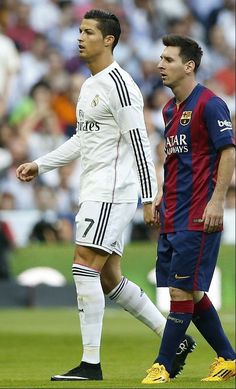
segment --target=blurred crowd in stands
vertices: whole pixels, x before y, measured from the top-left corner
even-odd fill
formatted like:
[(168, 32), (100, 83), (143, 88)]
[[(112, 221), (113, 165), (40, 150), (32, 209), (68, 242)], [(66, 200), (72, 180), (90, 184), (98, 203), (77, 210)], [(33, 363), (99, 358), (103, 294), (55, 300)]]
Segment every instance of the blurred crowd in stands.
[[(197, 78), (226, 101), (230, 109), (233, 123), (235, 129), (235, 0), (65, 0), (0, 0), (0, 211), (9, 210), (39, 210), (43, 214), (41, 219), (32, 229), (29, 239), (43, 241), (69, 241), (73, 239), (73, 218), (78, 206), (79, 194), (78, 188), (80, 167), (78, 161), (42, 176), (33, 182), (26, 184), (16, 179), (15, 170), (21, 163), (34, 159), (60, 145), (74, 133), (76, 125), (75, 107), (82, 83), (90, 75), (88, 69), (78, 56), (78, 48), (79, 24), (85, 12), (92, 8), (101, 8), (113, 12), (120, 18), (122, 30), (121, 39), (114, 53), (116, 61), (130, 73), (142, 91), (145, 104), (145, 118), (150, 139), (159, 182), (162, 180), (161, 168), (164, 160), (163, 145), (163, 132), (164, 128), (161, 111), (164, 104), (171, 96), (171, 91), (163, 86), (157, 70), (157, 65), (162, 49), (161, 37), (166, 33), (174, 33), (188, 35), (200, 43), (204, 51), (203, 61)], [(233, 180), (227, 198), (226, 208), (235, 208), (235, 184)], [(5, 227), (0, 229), (0, 236), (5, 231), (6, 238), (1, 238), (8, 249), (13, 243)]]

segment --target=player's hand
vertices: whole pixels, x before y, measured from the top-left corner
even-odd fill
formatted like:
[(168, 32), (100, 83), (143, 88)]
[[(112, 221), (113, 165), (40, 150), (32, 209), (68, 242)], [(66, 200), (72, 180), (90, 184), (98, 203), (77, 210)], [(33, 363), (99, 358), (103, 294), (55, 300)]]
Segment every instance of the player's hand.
[(154, 219), (152, 207), (152, 203), (147, 203), (145, 204), (144, 202), (143, 206), (143, 210), (144, 220), (145, 224), (147, 224), (151, 226), (154, 225)]
[(19, 166), (16, 171), (16, 175), (18, 179), (24, 182), (28, 182), (30, 181), (38, 175), (38, 165), (34, 162), (28, 162), (30, 163), (25, 163)]
[(223, 223), (224, 205), (223, 201), (215, 200), (211, 199), (208, 203), (204, 211), (202, 219), (203, 219), (204, 225), (204, 232), (210, 233), (214, 232), (219, 231), (222, 229)]
[(153, 202), (153, 208), (154, 222), (158, 229), (161, 225), (160, 216), (160, 212), (159, 212), (161, 200), (162, 200), (163, 193), (161, 189), (157, 194)]

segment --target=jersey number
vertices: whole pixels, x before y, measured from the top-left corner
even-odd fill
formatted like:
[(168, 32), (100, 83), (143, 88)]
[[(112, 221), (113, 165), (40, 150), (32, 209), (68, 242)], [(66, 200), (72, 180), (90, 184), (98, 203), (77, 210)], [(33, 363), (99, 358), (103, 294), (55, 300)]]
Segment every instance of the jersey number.
[(89, 218), (85, 218), (85, 221), (89, 223), (89, 224), (85, 231), (84, 232), (83, 236), (81, 237), (86, 237), (89, 231), (92, 227), (94, 223), (94, 220)]

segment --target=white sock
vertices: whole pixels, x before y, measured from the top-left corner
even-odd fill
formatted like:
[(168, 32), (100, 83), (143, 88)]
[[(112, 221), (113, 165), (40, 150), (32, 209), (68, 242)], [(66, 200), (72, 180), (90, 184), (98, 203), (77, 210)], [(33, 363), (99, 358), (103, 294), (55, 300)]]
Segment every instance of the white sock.
[(105, 302), (104, 295), (100, 281), (100, 274), (98, 271), (82, 265), (74, 264), (72, 267), (72, 271), (76, 288), (81, 331), (83, 347), (83, 352), (82, 361), (95, 364), (100, 362), (100, 346)]
[(162, 337), (164, 329), (166, 323), (166, 319), (148, 297), (140, 287), (131, 281), (124, 277), (123, 277), (119, 284), (107, 295), (113, 301), (120, 305), (123, 308), (154, 331), (158, 336)]

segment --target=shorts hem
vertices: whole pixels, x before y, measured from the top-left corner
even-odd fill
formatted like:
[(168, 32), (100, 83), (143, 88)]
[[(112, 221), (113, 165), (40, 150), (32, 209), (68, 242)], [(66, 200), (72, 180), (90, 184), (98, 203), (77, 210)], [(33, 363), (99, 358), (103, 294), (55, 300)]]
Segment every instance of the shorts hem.
[(159, 282), (158, 284), (157, 282), (157, 287), (164, 287), (171, 288), (169, 287), (185, 290), (195, 291), (199, 291), (208, 292), (209, 290), (209, 286), (202, 286), (201, 288), (201, 285), (197, 287), (196, 287), (192, 284), (188, 284), (180, 283), (178, 284), (174, 282)]
[(97, 248), (110, 254), (112, 254), (114, 252), (119, 255), (122, 256), (122, 252), (119, 251), (114, 249), (112, 250), (106, 247), (97, 245), (92, 243), (88, 243), (79, 241), (75, 241), (75, 245), (76, 244), (83, 246)]

